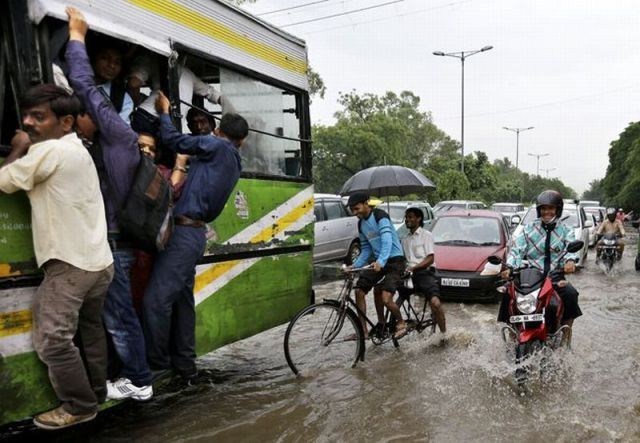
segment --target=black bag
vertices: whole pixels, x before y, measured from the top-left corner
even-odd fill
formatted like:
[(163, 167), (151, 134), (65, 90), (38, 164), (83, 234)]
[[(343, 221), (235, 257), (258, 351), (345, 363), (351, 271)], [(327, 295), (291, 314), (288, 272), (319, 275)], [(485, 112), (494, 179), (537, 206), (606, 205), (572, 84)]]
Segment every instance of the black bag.
[(172, 192), (170, 184), (161, 174), (151, 158), (141, 155), (131, 188), (121, 208), (118, 212), (118, 219), (121, 232), (139, 248), (151, 252), (163, 250), (169, 240), (173, 227), (172, 202)]

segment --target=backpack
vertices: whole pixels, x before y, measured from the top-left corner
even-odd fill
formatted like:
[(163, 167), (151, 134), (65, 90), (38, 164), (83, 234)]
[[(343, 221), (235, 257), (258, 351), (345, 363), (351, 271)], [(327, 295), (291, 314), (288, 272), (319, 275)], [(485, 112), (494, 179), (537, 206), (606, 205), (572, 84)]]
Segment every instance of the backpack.
[[(377, 224), (378, 223), (379, 223), (381, 219), (385, 218), (389, 218), (389, 215), (383, 210), (378, 208), (374, 208), (372, 211)], [(361, 226), (363, 221), (363, 219), (359, 219), (358, 222), (358, 231), (360, 234), (361, 230)]]
[(134, 177), (130, 191), (118, 213), (118, 221), (121, 232), (139, 248), (151, 252), (160, 251), (164, 249), (171, 235), (173, 228), (172, 199), (172, 190), (170, 184), (161, 174), (153, 160), (142, 154)]

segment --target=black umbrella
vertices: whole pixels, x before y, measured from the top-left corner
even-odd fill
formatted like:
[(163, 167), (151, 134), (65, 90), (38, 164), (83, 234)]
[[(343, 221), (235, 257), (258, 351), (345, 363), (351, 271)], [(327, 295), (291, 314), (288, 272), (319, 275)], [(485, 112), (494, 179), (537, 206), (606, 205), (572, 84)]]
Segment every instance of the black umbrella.
[(380, 166), (372, 167), (358, 172), (345, 182), (340, 192), (341, 195), (350, 195), (356, 192), (365, 192), (380, 197), (393, 195), (400, 196), (437, 189), (434, 183), (419, 172), (413, 169), (401, 166), (393, 165)]

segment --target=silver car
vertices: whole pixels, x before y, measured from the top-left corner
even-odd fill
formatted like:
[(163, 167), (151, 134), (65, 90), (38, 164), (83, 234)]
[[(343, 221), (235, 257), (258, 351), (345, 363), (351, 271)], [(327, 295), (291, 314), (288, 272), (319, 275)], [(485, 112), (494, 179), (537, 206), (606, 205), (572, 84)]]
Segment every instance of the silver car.
[(343, 203), (339, 195), (325, 194), (314, 194), (314, 214), (315, 218), (313, 259), (313, 263), (332, 260), (343, 260), (349, 265), (360, 253), (360, 248), (357, 217), (351, 215)]

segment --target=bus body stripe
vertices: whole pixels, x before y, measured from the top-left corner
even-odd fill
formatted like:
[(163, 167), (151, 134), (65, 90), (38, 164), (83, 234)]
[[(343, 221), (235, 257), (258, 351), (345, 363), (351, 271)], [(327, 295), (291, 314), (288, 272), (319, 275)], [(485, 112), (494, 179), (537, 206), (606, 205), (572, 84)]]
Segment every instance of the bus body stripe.
[(32, 327), (32, 317), (31, 310), (24, 310), (9, 312), (0, 312), (0, 337), (5, 337), (30, 331)]
[(204, 16), (171, 0), (126, 0), (143, 9), (147, 10), (203, 35), (222, 42), (243, 52), (295, 73), (306, 75), (307, 69), (306, 61), (292, 58), (292, 56), (269, 46), (262, 42), (251, 39), (244, 35), (237, 32), (220, 22)]

